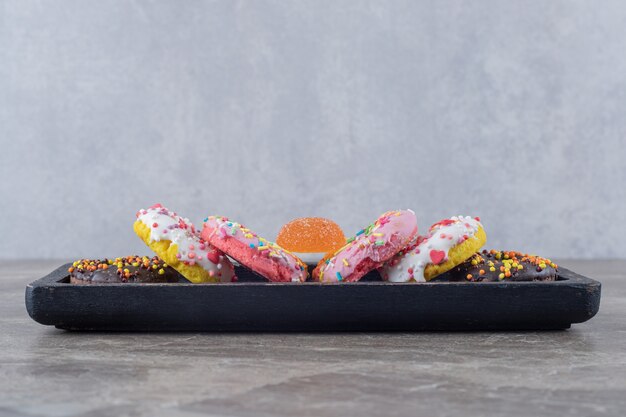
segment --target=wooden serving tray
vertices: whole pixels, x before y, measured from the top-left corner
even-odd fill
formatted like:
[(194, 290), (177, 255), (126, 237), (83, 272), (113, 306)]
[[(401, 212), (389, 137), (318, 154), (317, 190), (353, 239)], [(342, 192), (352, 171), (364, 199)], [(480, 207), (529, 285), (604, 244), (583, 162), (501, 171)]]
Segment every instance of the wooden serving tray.
[(236, 267), (241, 282), (224, 284), (201, 284), (179, 283), (157, 284), (103, 284), (75, 285), (69, 283), (68, 263), (27, 286), (25, 295), (28, 314), (38, 323), (55, 326), (60, 329), (90, 331), (244, 331), (286, 331), (309, 332), (336, 331), (454, 331), (483, 330), (543, 330), (566, 329), (573, 324), (590, 320), (600, 309), (601, 283), (559, 267), (559, 280), (552, 282), (441, 282), (394, 284), (378, 281), (379, 275), (374, 271), (357, 283), (324, 284), (311, 282), (303, 283), (274, 283), (260, 282), (255, 274), (242, 267)]

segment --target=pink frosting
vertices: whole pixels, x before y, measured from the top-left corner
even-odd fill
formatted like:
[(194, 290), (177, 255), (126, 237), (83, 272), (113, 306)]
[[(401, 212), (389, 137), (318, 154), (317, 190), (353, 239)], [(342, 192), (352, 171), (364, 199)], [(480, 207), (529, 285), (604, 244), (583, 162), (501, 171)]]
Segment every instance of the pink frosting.
[(234, 222), (225, 217), (211, 216), (205, 219), (201, 237), (244, 265), (272, 281), (289, 282), (304, 282), (308, 276), (306, 265), (294, 255), (273, 242), (266, 240), (239, 223)]
[(385, 213), (378, 218), (373, 224), (362, 230), (343, 247), (336, 252), (331, 258), (321, 261), (313, 272), (314, 279), (322, 282), (357, 281), (368, 272), (381, 265), (405, 247), (417, 235), (417, 220), (415, 214), (410, 210), (398, 210)]

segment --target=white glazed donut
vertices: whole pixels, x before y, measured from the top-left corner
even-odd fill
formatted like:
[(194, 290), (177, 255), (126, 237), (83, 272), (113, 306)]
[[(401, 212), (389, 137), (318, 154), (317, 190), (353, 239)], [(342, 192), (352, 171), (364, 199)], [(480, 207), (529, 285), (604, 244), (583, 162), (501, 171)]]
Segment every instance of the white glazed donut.
[(379, 270), (384, 280), (391, 282), (425, 282), (463, 262), (479, 250), (486, 243), (486, 236), (479, 218), (474, 218), (467, 216), (455, 216), (432, 225), (427, 236), (420, 236), (411, 244), (382, 266)]
[(199, 232), (190, 221), (163, 207), (159, 203), (146, 210), (140, 210), (137, 214), (137, 219), (134, 224), (134, 229), (137, 234), (157, 255), (193, 283), (216, 282), (230, 282), (236, 280), (233, 265), (224, 254), (202, 239)]

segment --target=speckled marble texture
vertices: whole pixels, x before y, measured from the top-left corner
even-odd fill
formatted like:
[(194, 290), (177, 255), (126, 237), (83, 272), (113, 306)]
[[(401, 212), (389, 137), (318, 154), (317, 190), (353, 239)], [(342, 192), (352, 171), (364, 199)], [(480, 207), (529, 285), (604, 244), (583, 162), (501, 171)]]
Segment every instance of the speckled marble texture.
[[(197, 222), (208, 214), (230, 215), (272, 240), (282, 224), (298, 216), (330, 216), (351, 235), (386, 210), (410, 207), (418, 213), (422, 230), (433, 222), (457, 213), (482, 216), (491, 247), (535, 252), (550, 257), (589, 258), (625, 258), (622, 227), (615, 227), (614, 219), (626, 203), (626, 130), (626, 5), (624, 1), (543, 0), (479, 1), (365, 0), (152, 1), (100, 0), (62, 1), (1, 0), (0, 13), (0, 231), (11, 239), (0, 239), (0, 258), (49, 258), (113, 256), (148, 252), (129, 227), (136, 209), (161, 201)], [(50, 243), (33, 247), (31, 237), (35, 235)]]
[(620, 416), (626, 408), (626, 288), (625, 261), (560, 261), (562, 265), (601, 281), (604, 287), (600, 312), (589, 322), (573, 326), (569, 331), (545, 332), (342, 334), (151, 334), (70, 333), (39, 325), (28, 318), (23, 302), (24, 286), (62, 262), (45, 261), (13, 262), (0, 262), (0, 416), (155, 416), (159, 417), (230, 416), (405, 416), (426, 415), (449, 416), (490, 415), (523, 416)]

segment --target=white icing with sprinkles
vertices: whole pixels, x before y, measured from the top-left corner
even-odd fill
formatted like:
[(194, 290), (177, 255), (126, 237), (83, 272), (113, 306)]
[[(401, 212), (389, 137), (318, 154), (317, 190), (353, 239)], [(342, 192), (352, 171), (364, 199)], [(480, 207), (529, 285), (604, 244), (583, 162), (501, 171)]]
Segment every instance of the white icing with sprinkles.
[(232, 282), (234, 275), (234, 270), (232, 265), (222, 252), (213, 247), (201, 238), (199, 233), (189, 219), (183, 218), (158, 204), (146, 210), (142, 209), (137, 214), (137, 220), (150, 228), (150, 241), (157, 241), (168, 240), (177, 245), (177, 258), (186, 265), (198, 265), (208, 272), (210, 277), (218, 276), (221, 282)]
[(424, 272), (426, 267), (431, 264), (437, 265), (447, 261), (449, 252), (452, 248), (468, 239), (474, 238), (476, 233), (482, 226), (478, 218), (474, 218), (467, 216), (455, 216), (437, 223), (430, 227), (428, 236), (419, 238), (415, 243), (393, 258), (382, 267), (380, 272), (384, 279), (390, 282), (407, 282), (412, 281), (425, 282)]

